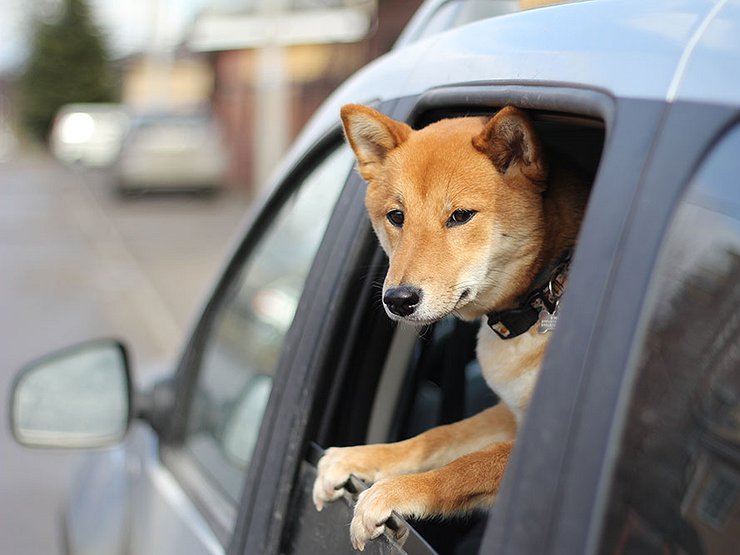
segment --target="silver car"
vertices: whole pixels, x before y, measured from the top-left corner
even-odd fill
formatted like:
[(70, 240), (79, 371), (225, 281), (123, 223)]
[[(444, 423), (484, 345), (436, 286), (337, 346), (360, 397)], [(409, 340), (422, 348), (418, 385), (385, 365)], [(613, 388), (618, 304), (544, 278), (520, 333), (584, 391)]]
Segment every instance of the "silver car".
[[(491, 511), (451, 521), (388, 522), (393, 531), (367, 544), (369, 553), (496, 553), (500, 554), (735, 553), (740, 536), (740, 172), (740, 0), (615, 0), (577, 3), (482, 20), (411, 43), (370, 64), (335, 93), (304, 129), (227, 263), (169, 379), (133, 391), (126, 349), (111, 339), (85, 344), (30, 365), (18, 377), (11, 410), (16, 438), (29, 445), (116, 446), (87, 456), (64, 512), (67, 553), (202, 554), (352, 553), (348, 531), (353, 494), (316, 512), (310, 494), (317, 459), (326, 446), (397, 440), (463, 417), (497, 401), (486, 389), (473, 353), (475, 327), (446, 319), (424, 332), (391, 324), (379, 306), (377, 286), (387, 263), (372, 234), (363, 206), (364, 188), (343, 139), (337, 113), (344, 102), (365, 103), (414, 126), (462, 114), (490, 114), (505, 104), (528, 110), (545, 145), (574, 160), (592, 180), (591, 194), (560, 313), (527, 419), (520, 433), (497, 501)], [(347, 488), (356, 492), (365, 486), (355, 480)], [(393, 538), (409, 533), (403, 546)]]
[(157, 113), (136, 116), (133, 120), (124, 140), (114, 168), (114, 174), (118, 191), (124, 193), (147, 191), (180, 191), (187, 190), (212, 191), (221, 188), (225, 184), (227, 165), (226, 151), (221, 130), (215, 119), (207, 113)]

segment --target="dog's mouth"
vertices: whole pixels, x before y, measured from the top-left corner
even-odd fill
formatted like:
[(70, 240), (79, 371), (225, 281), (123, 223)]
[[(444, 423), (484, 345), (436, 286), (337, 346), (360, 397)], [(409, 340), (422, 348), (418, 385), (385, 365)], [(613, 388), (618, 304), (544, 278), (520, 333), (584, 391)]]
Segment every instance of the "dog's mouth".
[(472, 296), (472, 292), (470, 288), (466, 288), (460, 295), (451, 312), (455, 313), (458, 309), (464, 307), (471, 298)]
[(466, 288), (459, 296), (457, 300), (452, 307), (442, 312), (430, 314), (424, 310), (419, 310), (420, 306), (407, 314), (401, 314), (389, 308), (388, 304), (384, 302), (384, 306), (389, 317), (393, 320), (419, 326), (424, 326), (433, 324), (452, 314), (459, 317), (458, 309), (463, 308), (472, 297), (473, 293), (470, 288)]

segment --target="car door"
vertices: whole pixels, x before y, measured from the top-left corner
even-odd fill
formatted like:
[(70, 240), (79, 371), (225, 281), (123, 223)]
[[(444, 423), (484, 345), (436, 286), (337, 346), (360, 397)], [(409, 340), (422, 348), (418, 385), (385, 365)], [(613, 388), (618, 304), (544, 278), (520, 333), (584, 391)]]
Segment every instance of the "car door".
[[(655, 262), (668, 249), (676, 229), (669, 227), (692, 196), (704, 161), (738, 113), (731, 106), (681, 102), (657, 107), (658, 124), (648, 136), (643, 163), (638, 162), (639, 174), (629, 198), (621, 199), (623, 228), (616, 234), (616, 249), (605, 251), (610, 245), (600, 233), (600, 223), (607, 221), (616, 203), (595, 204), (597, 199), (592, 195), (589, 217), (584, 225), (581, 248), (590, 243), (588, 255), (595, 263), (607, 262), (608, 271), (598, 296), (591, 297), (591, 285), (583, 279), (573, 297), (576, 307), (568, 314), (582, 318), (582, 322), (568, 320), (567, 343), (553, 342), (526, 426), (537, 431), (525, 435), (519, 449), (527, 456), (516, 458), (491, 525), (484, 548), (503, 553), (574, 553), (619, 552), (619, 544), (600, 543), (624, 430), (632, 397), (642, 409), (633, 385), (646, 354), (642, 349), (653, 313), (656, 292), (666, 288), (666, 279), (676, 286), (690, 277), (676, 273), (668, 278)], [(609, 189), (616, 195), (623, 180), (619, 171), (629, 167), (629, 148), (638, 146), (637, 141), (611, 145), (616, 151), (615, 159), (626, 163), (610, 168)], [(719, 307), (708, 305), (705, 314), (687, 326), (703, 326), (706, 318), (713, 319)], [(624, 121), (623, 132), (646, 125), (646, 121)], [(681, 232), (697, 236), (713, 232), (694, 226)], [(634, 544), (638, 547), (648, 546), (648, 552), (681, 552), (667, 544), (668, 551), (655, 551), (655, 544)], [(534, 532), (523, 524), (532, 520), (541, 523)], [(578, 357), (573, 358), (573, 345), (584, 345)], [(681, 341), (677, 335), (672, 340), (678, 349)], [(681, 233), (674, 241), (683, 241)]]
[(129, 553), (225, 553), (232, 541), (245, 481), (260, 435), (270, 436), (272, 417), (265, 412), (270, 398), (276, 394), (275, 378), (279, 360), (291, 346), (285, 344), (299, 301), (313, 292), (306, 281), (329, 220), (352, 167), (353, 156), (342, 142), (338, 127), (304, 155), (258, 214), (229, 263), (187, 345), (177, 376), (175, 401), (169, 416), (169, 427), (163, 434), (159, 455), (162, 463), (146, 473), (145, 485), (139, 488), (130, 517)]
[(641, 318), (645, 325), (632, 356), (634, 362), (625, 389), (630, 398), (625, 412), (620, 415), (619, 441), (615, 448), (616, 463), (604, 487), (606, 505), (597, 552), (612, 554), (639, 552), (725, 554), (735, 550), (740, 540), (740, 315), (740, 190), (736, 187), (740, 163), (740, 126), (735, 125), (719, 137), (692, 178), (671, 219), (650, 284)]

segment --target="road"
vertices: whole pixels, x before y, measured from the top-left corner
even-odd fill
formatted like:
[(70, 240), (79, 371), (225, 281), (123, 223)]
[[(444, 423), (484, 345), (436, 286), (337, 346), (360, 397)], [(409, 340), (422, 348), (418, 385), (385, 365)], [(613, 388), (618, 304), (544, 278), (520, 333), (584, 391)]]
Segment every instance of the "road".
[[(232, 192), (212, 197), (174, 196), (146, 196), (123, 200), (113, 193), (105, 173), (63, 167), (39, 153), (0, 164), (0, 390), (5, 400), (15, 372), (27, 361), (66, 345), (94, 337), (111, 336), (123, 339), (132, 350), (137, 381), (153, 377), (145, 374), (161, 371), (170, 365), (206, 293), (219, 270), (247, 206), (246, 199)], [(4, 409), (0, 434), (0, 553), (4, 555), (59, 555), (58, 510), (78, 456), (74, 453), (22, 449), (12, 441)]]

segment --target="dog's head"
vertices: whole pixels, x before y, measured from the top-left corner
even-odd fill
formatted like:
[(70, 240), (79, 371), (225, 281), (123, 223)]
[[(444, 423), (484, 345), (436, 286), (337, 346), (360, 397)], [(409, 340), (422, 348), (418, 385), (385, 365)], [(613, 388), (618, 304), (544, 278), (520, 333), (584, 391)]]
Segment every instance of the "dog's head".
[(347, 105), (340, 110), (346, 136), (356, 155), (359, 172), (368, 184), (366, 206), (374, 229), (390, 263), (383, 289), (383, 304), (391, 318), (419, 324), (431, 323), (451, 313), (466, 319), (473, 319), (511, 302), (530, 285), (542, 247), (544, 234), (542, 193), (545, 189), (547, 170), (540, 143), (530, 119), (517, 108), (506, 107), (489, 119), (473, 117), (441, 120), (419, 131), (365, 106)]

